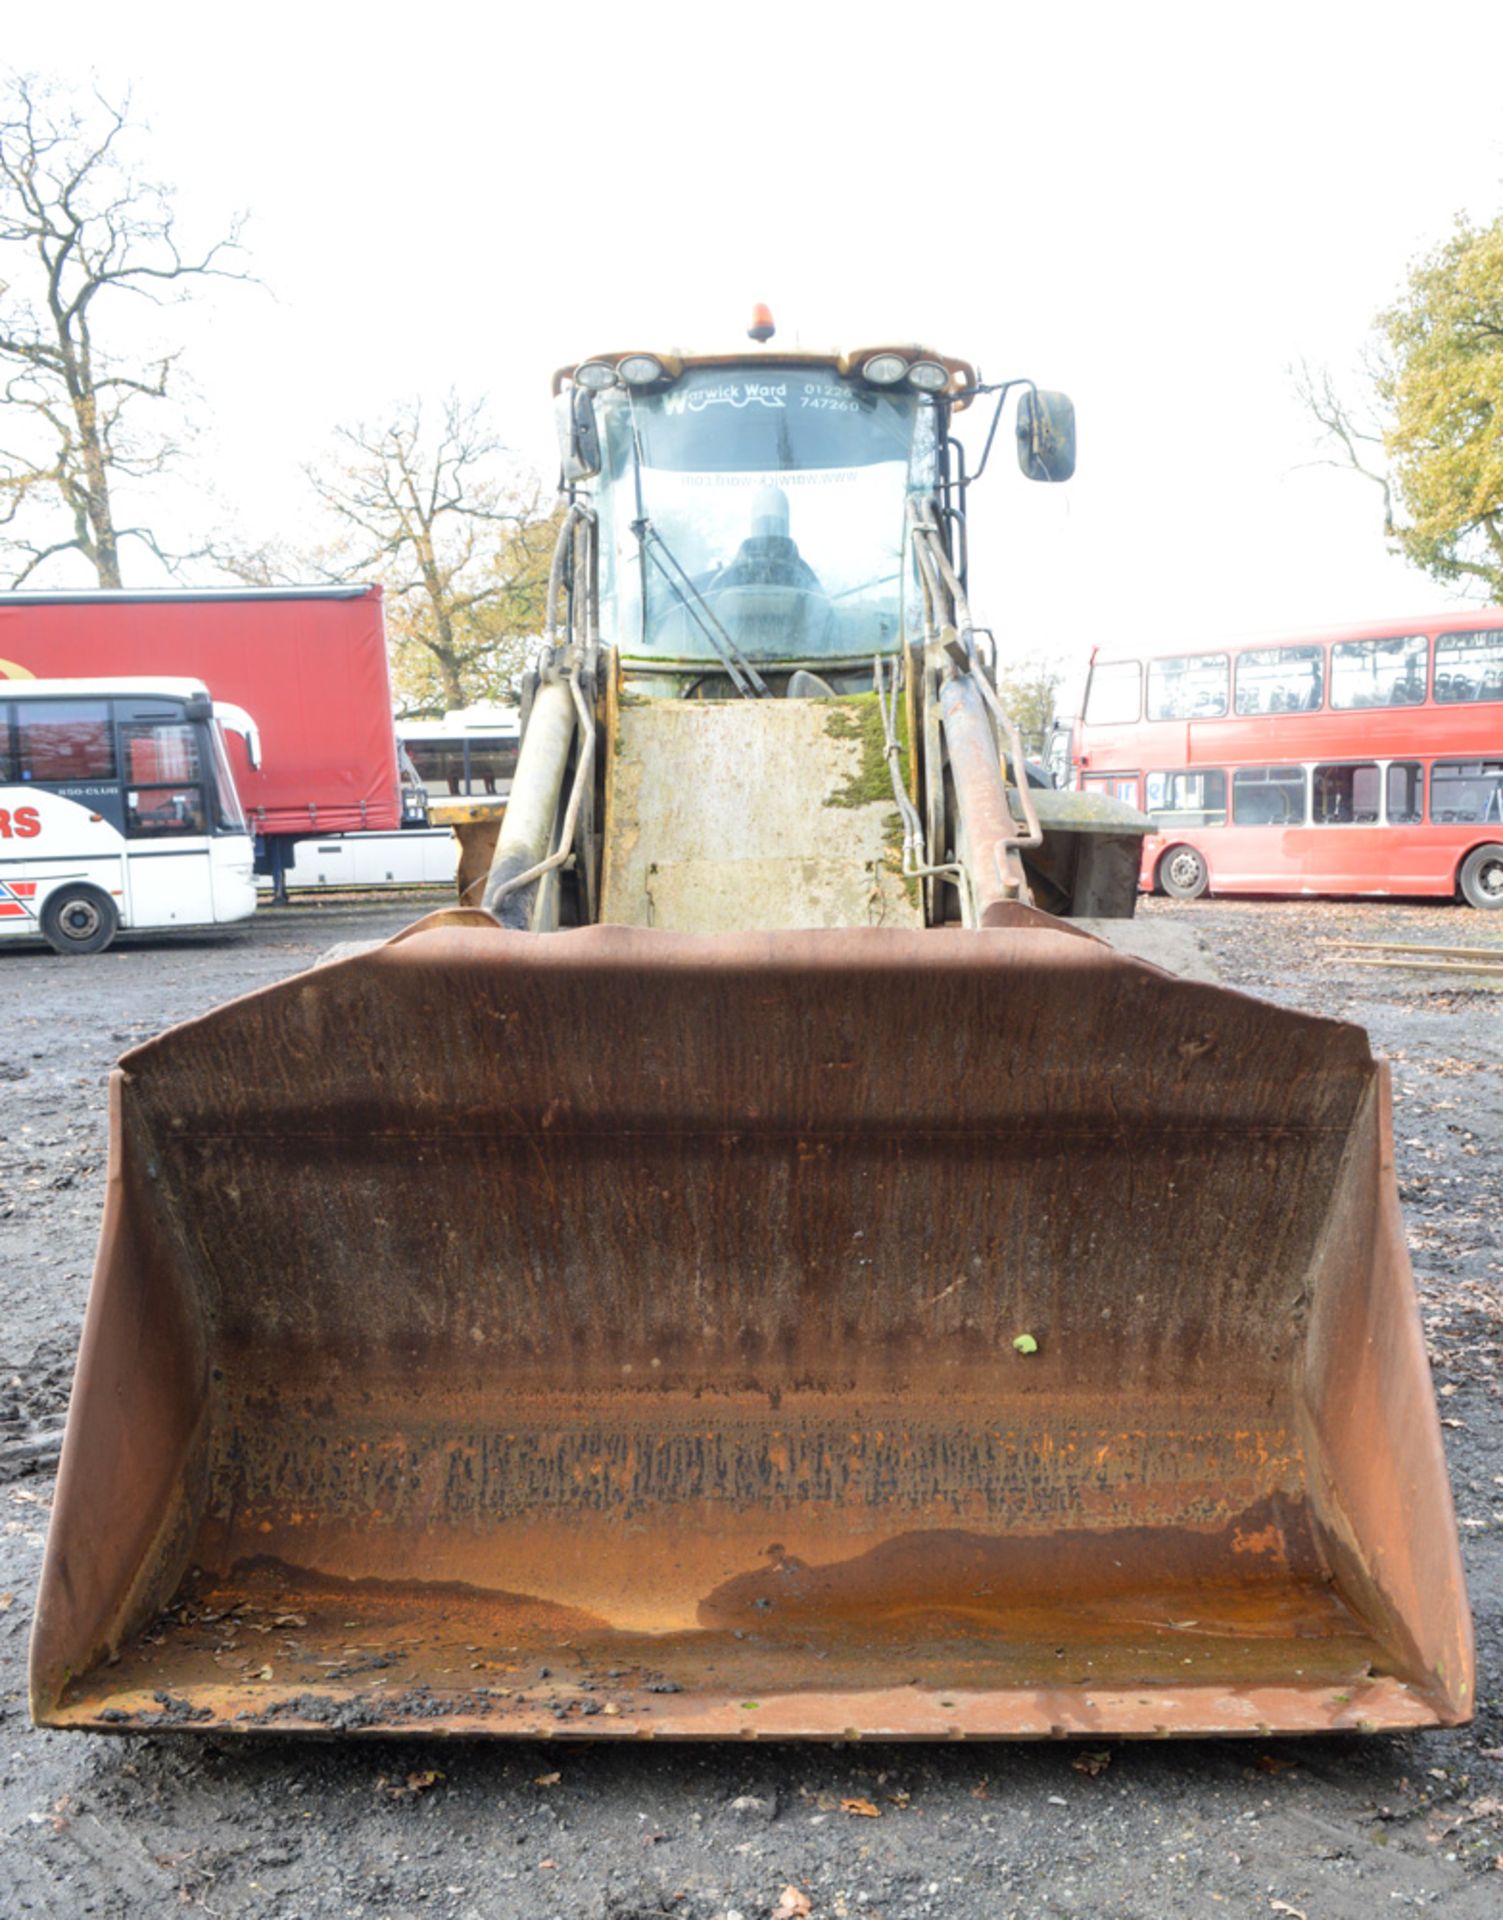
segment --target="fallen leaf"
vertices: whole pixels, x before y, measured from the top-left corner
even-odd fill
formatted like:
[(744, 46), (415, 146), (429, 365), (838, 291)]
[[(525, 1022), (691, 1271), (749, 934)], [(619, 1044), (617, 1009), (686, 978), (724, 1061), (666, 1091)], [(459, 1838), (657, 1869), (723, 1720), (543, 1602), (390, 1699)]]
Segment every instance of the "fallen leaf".
[(1105, 1772), (1111, 1763), (1112, 1755), (1110, 1750), (1088, 1750), (1077, 1753), (1071, 1760), (1072, 1769), (1087, 1776), (1095, 1777)]
[(1257, 1764), (1261, 1771), (1272, 1774), (1277, 1774), (1293, 1769), (1297, 1763), (1292, 1760), (1269, 1754), (1259, 1756)]
[(275, 1616), (272, 1622), (273, 1626), (281, 1628), (294, 1627), (299, 1628), (304, 1627), (308, 1624), (306, 1615), (298, 1613), (285, 1613)]
[(542, 1860), (538, 1864), (539, 1870), (555, 1870), (557, 1866), (557, 1862), (550, 1858)]
[(811, 1898), (791, 1883), (784, 1888), (777, 1904), (771, 1911), (770, 1920), (800, 1920), (811, 1913)]
[(1038, 1351), (1038, 1343), (1035, 1337), (1030, 1334), (1024, 1333), (1015, 1337), (1012, 1342), (1014, 1350), (1021, 1355), (1032, 1355)]
[(379, 1776), (375, 1784), (375, 1790), (397, 1800), (411, 1798), (430, 1789), (446, 1777), (439, 1770), (425, 1770), (408, 1773), (403, 1780), (395, 1780), (385, 1775)]
[(273, 1668), (269, 1665), (265, 1665), (258, 1669), (252, 1677), (261, 1680), (271, 1680), (273, 1677)]
[(561, 1777), (560, 1772), (553, 1772), (535, 1777), (534, 1784), (541, 1786), (551, 1786), (559, 1784)]
[(11, 1591), (6, 1591), (0, 1594), (0, 1613), (9, 1609), (13, 1603), (15, 1594)]
[(843, 1812), (856, 1816), (872, 1818), (881, 1818), (881, 1810), (871, 1800), (857, 1797), (845, 1797), (840, 1800), (840, 1807)]
[(1279, 1899), (1270, 1899), (1270, 1909), (1274, 1912), (1291, 1916), (1293, 1920), (1308, 1920), (1305, 1912)]

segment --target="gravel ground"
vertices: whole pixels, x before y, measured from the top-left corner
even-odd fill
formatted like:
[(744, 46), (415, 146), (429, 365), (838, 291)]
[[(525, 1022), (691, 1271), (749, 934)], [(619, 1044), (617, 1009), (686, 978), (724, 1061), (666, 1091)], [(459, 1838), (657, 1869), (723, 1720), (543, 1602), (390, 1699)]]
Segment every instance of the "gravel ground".
[(166, 1025), (304, 966), (334, 942), (395, 932), (423, 903), (388, 900), (296, 905), (222, 936), (131, 943), (88, 962), (11, 949), (0, 954), (0, 1670), (0, 1915), (105, 1916), (200, 1910), (213, 1916), (455, 1916), (457, 1920), (606, 1920), (945, 1916), (949, 1920), (1122, 1915), (1163, 1920), (1262, 1914), (1341, 1920), (1425, 1907), (1460, 1920), (1503, 1915), (1503, 1240), (1499, 1233), (1503, 1091), (1503, 982), (1361, 968), (1328, 940), (1503, 944), (1503, 927), (1450, 906), (1259, 902), (1147, 903), (1144, 912), (1200, 931), (1230, 984), (1367, 1025), (1395, 1063), (1399, 1168), (1478, 1622), (1481, 1700), (1472, 1728), (1420, 1736), (1073, 1746), (632, 1747), (177, 1741), (36, 1734), (26, 1715), (23, 1659), (99, 1212), (105, 1147), (104, 1077), (117, 1052)]

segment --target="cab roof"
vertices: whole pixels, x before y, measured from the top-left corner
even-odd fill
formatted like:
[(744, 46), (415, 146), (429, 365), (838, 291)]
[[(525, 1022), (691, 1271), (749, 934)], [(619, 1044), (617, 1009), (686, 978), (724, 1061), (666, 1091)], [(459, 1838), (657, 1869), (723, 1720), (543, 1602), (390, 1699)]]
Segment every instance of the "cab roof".
[(586, 356), (555, 371), (552, 385), (555, 395), (572, 382), (578, 367), (592, 360), (614, 365), (634, 353), (649, 353), (663, 364), (669, 380), (677, 379), (686, 371), (699, 368), (734, 367), (750, 369), (829, 367), (842, 377), (856, 375), (873, 356), (883, 353), (899, 354), (909, 361), (930, 360), (944, 365), (951, 377), (944, 394), (956, 408), (967, 405), (977, 384), (977, 372), (970, 363), (913, 342), (878, 342), (853, 349), (788, 347), (772, 341), (763, 346), (746, 342), (725, 350), (660, 349), (635, 346)]

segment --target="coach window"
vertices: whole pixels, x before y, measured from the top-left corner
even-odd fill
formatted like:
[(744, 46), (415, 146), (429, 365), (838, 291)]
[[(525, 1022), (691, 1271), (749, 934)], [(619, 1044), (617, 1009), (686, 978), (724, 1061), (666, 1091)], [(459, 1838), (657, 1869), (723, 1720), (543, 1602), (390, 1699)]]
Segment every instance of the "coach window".
[(1394, 762), (1388, 767), (1386, 781), (1386, 816), (1389, 824), (1414, 824), (1422, 821), (1424, 792), (1423, 769), (1419, 763)]
[(1380, 773), (1376, 763), (1319, 764), (1313, 771), (1311, 816), (1314, 824), (1375, 824), (1379, 821)]
[(1480, 760), (1460, 763), (1438, 763), (1433, 766), (1431, 776), (1430, 817), (1432, 823), (1450, 823), (1503, 825), (1503, 760)]
[(115, 757), (108, 705), (104, 702), (67, 701), (63, 702), (26, 701), (18, 704), (19, 775), (22, 781), (57, 784), (114, 779)]
[(1224, 825), (1226, 821), (1226, 776), (1222, 770), (1186, 770), (1170, 772), (1151, 772), (1146, 777), (1146, 810), (1160, 828)]
[(1419, 705), (1425, 701), (1428, 642), (1423, 634), (1392, 639), (1377, 639), (1335, 644), (1332, 649), (1331, 704), (1334, 709), (1400, 707)]
[(0, 782), (14, 782), (18, 777), (14, 723), (8, 706), (0, 706)]
[(1229, 660), (1226, 654), (1202, 654), (1173, 657), (1150, 662), (1148, 674), (1147, 715), (1150, 720), (1187, 720), (1223, 717), (1228, 711)]
[(1243, 653), (1237, 659), (1235, 677), (1235, 712), (1240, 716), (1298, 713), (1320, 710), (1324, 687), (1324, 647), (1304, 645), (1255, 650)]
[(1434, 701), (1439, 704), (1449, 704), (1503, 700), (1503, 629), (1439, 634), (1435, 639)]
[(121, 724), (120, 735), (125, 767), (127, 836), (139, 838), (206, 834), (207, 830), (197, 729), (179, 722), (135, 722)]
[(1302, 825), (1305, 819), (1305, 773), (1302, 766), (1244, 767), (1233, 772), (1233, 824), (1267, 826)]
[(1084, 717), (1087, 724), (1106, 725), (1137, 723), (1141, 710), (1141, 666), (1136, 660), (1092, 665)]

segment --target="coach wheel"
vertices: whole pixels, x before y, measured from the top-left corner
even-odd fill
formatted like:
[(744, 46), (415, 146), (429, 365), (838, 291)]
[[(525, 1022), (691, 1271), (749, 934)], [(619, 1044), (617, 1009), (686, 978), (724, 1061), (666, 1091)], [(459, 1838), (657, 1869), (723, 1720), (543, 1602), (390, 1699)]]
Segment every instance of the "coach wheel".
[(1460, 871), (1460, 890), (1467, 903), (1477, 909), (1503, 909), (1503, 845), (1492, 844), (1477, 848), (1466, 859)]
[(84, 955), (98, 953), (110, 945), (118, 928), (118, 912), (109, 897), (93, 887), (78, 885), (59, 889), (48, 898), (40, 917), (41, 932), (54, 951), (62, 955)]
[(1193, 900), (1205, 893), (1208, 885), (1208, 871), (1203, 858), (1193, 847), (1179, 846), (1170, 850), (1159, 863), (1159, 880), (1166, 894), (1178, 899)]

